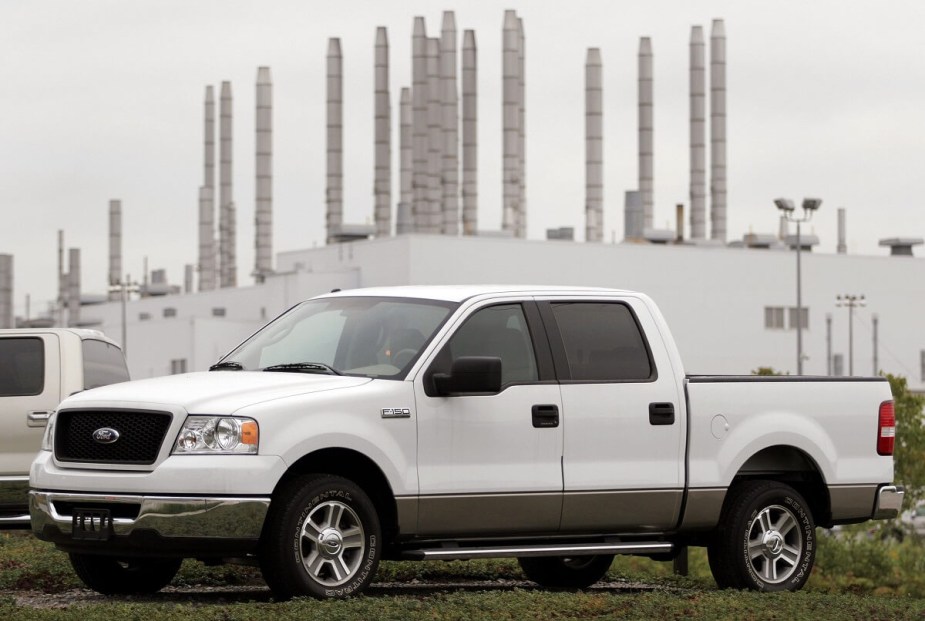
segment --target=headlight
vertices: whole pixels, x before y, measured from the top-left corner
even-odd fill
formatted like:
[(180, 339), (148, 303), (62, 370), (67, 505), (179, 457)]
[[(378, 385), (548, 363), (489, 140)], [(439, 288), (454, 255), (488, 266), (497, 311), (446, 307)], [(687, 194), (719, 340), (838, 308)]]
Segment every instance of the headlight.
[(258, 450), (258, 439), (259, 435), (257, 423), (252, 419), (240, 417), (189, 416), (178, 434), (173, 450), (173, 454), (256, 454)]
[(46, 451), (53, 451), (54, 435), (54, 431), (56, 420), (56, 412), (53, 412), (49, 418), (44, 431), (41, 444), (41, 450)]

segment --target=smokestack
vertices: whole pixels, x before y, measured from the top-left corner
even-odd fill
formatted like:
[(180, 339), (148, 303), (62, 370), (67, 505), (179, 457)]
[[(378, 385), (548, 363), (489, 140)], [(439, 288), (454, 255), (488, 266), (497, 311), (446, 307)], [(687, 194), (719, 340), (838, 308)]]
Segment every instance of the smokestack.
[(640, 191), (625, 191), (624, 224), (624, 233), (626, 241), (641, 241), (644, 237), (644, 212), (641, 195)]
[(428, 165), (428, 110), (427, 41), (424, 18), (415, 16), (412, 41), (412, 190), (413, 194), (412, 213), (415, 231), (422, 231), (427, 223), (428, 213), (427, 207), (429, 178)]
[(270, 67), (259, 67), (256, 86), (256, 143), (255, 164), (256, 176), (255, 183), (256, 197), (255, 232), (255, 265), (254, 276), (257, 283), (263, 283), (267, 275), (272, 273), (272, 125), (272, 83)]
[(400, 102), (400, 131), (399, 135), (400, 167), (400, 197), (396, 217), (396, 234), (399, 235), (414, 232), (414, 223), (412, 211), (413, 192), (412, 181), (413, 170), (412, 165), (413, 150), (412, 145), (412, 114), (411, 89), (405, 86), (401, 89)]
[(216, 285), (215, 208), (215, 108), (213, 90), (213, 86), (206, 86), (204, 110), (204, 179), (203, 185), (199, 190), (199, 256), (198, 260), (199, 272), (199, 291), (205, 291), (214, 289)]
[(477, 131), (477, 50), (474, 30), (465, 30), (463, 37), (462, 60), (462, 130), (463, 144), (462, 219), (464, 235), (475, 235), (477, 231), (477, 147), (476, 141)]
[(13, 308), (13, 255), (9, 254), (0, 254), (0, 329), (15, 328), (15, 322)]
[(711, 87), (711, 238), (725, 242), (727, 234), (726, 229), (726, 180), (727, 176), (726, 163), (726, 42), (723, 19), (715, 19), (713, 23), (711, 37), (711, 73), (710, 77)]
[(69, 248), (67, 292), (68, 325), (73, 327), (79, 325), (80, 319), (81, 274), (80, 273), (80, 248)]
[[(109, 205), (109, 271), (108, 286), (113, 287), (118, 286), (122, 279), (122, 221), (121, 200), (110, 200)], [(121, 297), (120, 292), (111, 290), (107, 293), (109, 301), (118, 301)]]
[(58, 230), (57, 239), (58, 267), (58, 283), (57, 312), (56, 325), (60, 327), (66, 327), (64, 311), (66, 304), (68, 283), (67, 285), (67, 276), (65, 272), (64, 253), (64, 234), (63, 230)]
[(185, 264), (184, 269), (184, 293), (188, 294), (193, 292), (193, 280), (194, 266), (191, 264)]
[(684, 209), (683, 204), (676, 204), (676, 235), (675, 239), (676, 243), (682, 243), (684, 238)]
[(221, 287), (233, 287), (236, 283), (235, 247), (234, 228), (234, 207), (232, 193), (232, 138), (232, 101), (231, 82), (223, 81), (221, 85), (220, 104), (220, 151), (219, 224), (220, 235), (219, 240), (220, 283)]
[(214, 190), (210, 187), (199, 187), (199, 291), (207, 291), (215, 289), (215, 276), (216, 264), (214, 230)]
[(785, 241), (789, 234), (789, 223), (786, 216), (781, 215), (779, 223), (779, 234), (778, 236), (781, 241)]
[(503, 92), (503, 197), (502, 229), (517, 234), (519, 217), (520, 181), (518, 176), (520, 161), (518, 150), (520, 142), (519, 134), (520, 106), (518, 95), (520, 90), (519, 61), (519, 33), (516, 13), (512, 10), (506, 10), (504, 15), (502, 60)]
[(441, 234), (443, 221), (442, 206), (442, 160), (443, 142), (440, 65), (440, 42), (438, 38), (427, 38), (427, 85), (428, 99), (427, 112), (428, 144), (427, 167), (428, 172), (427, 217), (424, 233)]
[(519, 105), (518, 112), (518, 154), (519, 158), (517, 174), (519, 185), (518, 214), (516, 236), (522, 238), (526, 238), (526, 225), (527, 209), (525, 189), (525, 181), (526, 177), (525, 168), (525, 38), (522, 18), (517, 18), (518, 48), (518, 101)]
[(443, 183), (442, 192), (443, 213), (442, 232), (446, 235), (457, 236), (459, 231), (459, 152), (458, 128), (459, 122), (457, 80), (457, 43), (455, 17), (453, 11), (444, 11), (440, 44), (440, 56), (442, 123), (443, 144), (442, 149), (442, 179)]
[(847, 254), (846, 237), (846, 212), (845, 208), (837, 208), (838, 235), (837, 252), (839, 254)]
[(391, 233), (391, 118), (389, 83), (389, 48), (386, 28), (378, 27), (376, 33), (375, 49), (374, 108), (375, 139), (374, 150), (374, 215), (377, 237), (388, 237)]
[(585, 67), (585, 84), (586, 112), (585, 116), (586, 146), (586, 242), (601, 242), (603, 238), (603, 143), (602, 73), (602, 61), (599, 48), (588, 48)]
[(340, 233), (343, 222), (343, 197), (342, 193), (343, 181), (343, 155), (342, 144), (343, 136), (342, 113), (342, 56), (339, 38), (330, 38), (327, 56), (327, 183), (326, 194), (327, 212), (326, 216), (327, 244), (331, 244)]
[(654, 203), (653, 188), (654, 167), (653, 162), (653, 57), (650, 37), (641, 37), (638, 55), (638, 169), (638, 183), (643, 205), (644, 219), (644, 229), (651, 229), (653, 225), (653, 207)]
[(705, 158), (706, 153), (705, 134), (705, 48), (702, 26), (693, 26), (691, 32), (690, 49), (690, 239), (704, 239), (706, 235), (706, 181)]

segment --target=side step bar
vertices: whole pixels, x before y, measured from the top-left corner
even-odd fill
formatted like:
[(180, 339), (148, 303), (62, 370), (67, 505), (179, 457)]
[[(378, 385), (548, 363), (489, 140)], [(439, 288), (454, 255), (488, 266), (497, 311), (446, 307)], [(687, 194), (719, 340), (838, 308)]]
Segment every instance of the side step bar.
[(674, 544), (666, 542), (627, 542), (621, 543), (548, 544), (538, 545), (478, 547), (446, 547), (408, 550), (402, 553), (402, 557), (411, 560), (457, 560), (483, 558), (561, 556), (585, 556), (603, 554), (666, 554), (674, 551)]

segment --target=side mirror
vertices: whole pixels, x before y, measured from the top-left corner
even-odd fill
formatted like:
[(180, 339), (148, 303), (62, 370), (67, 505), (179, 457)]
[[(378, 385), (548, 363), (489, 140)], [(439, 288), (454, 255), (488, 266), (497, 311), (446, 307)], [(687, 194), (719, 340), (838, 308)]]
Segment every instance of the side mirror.
[(438, 396), (465, 395), (488, 395), (497, 394), (501, 388), (501, 359), (497, 357), (484, 357), (472, 356), (458, 358), (453, 362), (450, 374), (437, 373), (433, 375), (433, 379), (435, 391)]

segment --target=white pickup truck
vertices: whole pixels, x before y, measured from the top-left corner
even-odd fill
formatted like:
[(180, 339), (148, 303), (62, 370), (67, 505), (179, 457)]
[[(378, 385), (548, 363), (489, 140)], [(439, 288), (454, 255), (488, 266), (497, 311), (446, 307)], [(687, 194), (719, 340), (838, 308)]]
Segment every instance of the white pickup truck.
[(275, 597), (342, 597), (362, 591), (374, 577), (380, 559), (453, 559), (517, 557), (529, 579), (550, 587), (585, 588), (602, 578), (616, 553), (671, 558), (683, 545), (706, 546), (718, 586), (764, 590), (799, 590), (810, 574), (816, 549), (815, 528), (897, 516), (904, 492), (892, 483), (895, 426), (890, 388), (881, 378), (686, 376), (667, 325), (654, 303), (643, 294), (601, 289), (468, 286), (386, 288), (335, 292), (296, 305), (241, 344), (207, 372), (130, 382), (71, 396), (56, 410), (31, 473), (30, 509), (34, 534), (69, 553), (73, 567), (87, 585), (103, 593), (156, 591), (172, 579), (183, 557), (258, 564)]
[(97, 331), (80, 329), (10, 329), (0, 330), (0, 422), (4, 431), (0, 435), (0, 528), (29, 528), (28, 495), (28, 482), (30, 466), (39, 450), (45, 426), (52, 412), (65, 397), (79, 391), (129, 379), (124, 356), (118, 345)]

